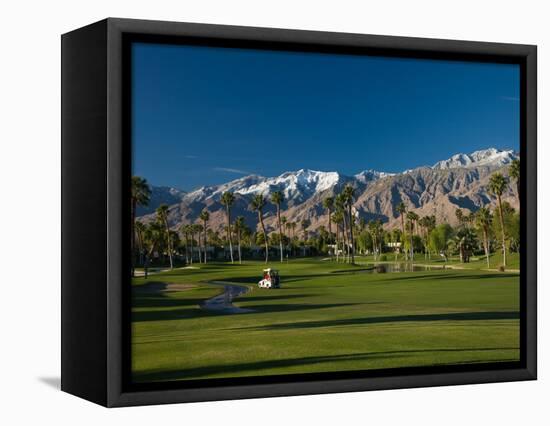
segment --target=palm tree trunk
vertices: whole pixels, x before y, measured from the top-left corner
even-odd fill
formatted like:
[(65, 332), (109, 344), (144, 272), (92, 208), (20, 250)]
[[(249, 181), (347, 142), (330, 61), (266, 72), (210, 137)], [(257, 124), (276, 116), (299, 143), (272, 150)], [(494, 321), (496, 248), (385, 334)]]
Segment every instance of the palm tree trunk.
[(331, 211), (332, 210), (328, 209), (329, 221), (329, 239), (332, 244), (332, 226), (331, 215)]
[(343, 252), (345, 256), (345, 262), (347, 263), (349, 260), (349, 248), (347, 239), (348, 237), (347, 222), (346, 218), (345, 209), (342, 215), (343, 219)]
[(191, 266), (193, 264), (194, 248), (194, 232), (191, 232), (191, 249), (190, 258), (190, 262)]
[(336, 226), (336, 230), (335, 247), (335, 251), (336, 261), (338, 264), (339, 260), (339, 225), (337, 222)]
[(354, 242), (353, 223), (352, 210), (351, 203), (349, 206), (349, 218), (350, 226), (349, 224), (350, 232), (350, 244), (351, 264), (355, 264), (354, 257), (354, 250), (355, 252)]
[(169, 260), (170, 265), (170, 269), (173, 269), (173, 263), (172, 248), (170, 232), (166, 218), (164, 221), (165, 223), (165, 227), (167, 235), (167, 245)]
[(201, 246), (202, 248), (201, 241), (201, 233), (199, 228), (198, 237), (198, 246), (197, 244), (198, 251), (199, 263), (203, 264), (202, 263), (203, 260), (202, 255), (202, 251)]
[(486, 227), (483, 228), (484, 242), (484, 249), (486, 257), (487, 265), (488, 270), (490, 268), (489, 251), (489, 244), (488, 231)]
[(506, 257), (505, 233), (504, 224), (504, 220), (502, 208), (501, 196), (499, 195), (498, 194), (499, 215), (501, 227), (502, 248), (503, 254), (503, 266), (505, 267), (507, 266)]
[(279, 230), (280, 254), (280, 262), (283, 263), (283, 248), (282, 233), (281, 222), (280, 211), (280, 207), (278, 203), (277, 205), (277, 213)]
[(238, 248), (238, 252), (239, 264), (242, 264), (241, 253), (241, 234), (240, 230), (237, 230)]
[(258, 211), (259, 220), (262, 228), (262, 231), (264, 236), (265, 252), (265, 261), (266, 265), (268, 263), (269, 249), (267, 236), (264, 224), (262, 215), (260, 211)]
[(400, 214), (401, 218), (402, 231), (401, 242), (401, 248), (405, 256), (405, 261), (407, 261), (407, 251), (406, 251), (404, 246), (405, 236), (405, 232), (404, 217), (403, 213)]
[(208, 222), (204, 221), (204, 234), (203, 239), (204, 257), (204, 262), (206, 265), (207, 261), (207, 223)]
[(230, 210), (229, 205), (226, 206), (227, 220), (227, 234), (229, 242), (230, 255), (231, 263), (234, 263), (233, 254), (232, 242), (231, 233), (231, 227)]

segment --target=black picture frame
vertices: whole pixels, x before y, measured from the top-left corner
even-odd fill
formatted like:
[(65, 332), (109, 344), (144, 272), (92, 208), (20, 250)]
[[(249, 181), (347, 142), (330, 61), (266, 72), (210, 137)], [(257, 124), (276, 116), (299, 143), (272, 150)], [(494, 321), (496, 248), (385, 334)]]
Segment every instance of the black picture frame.
[[(537, 46), (525, 45), (367, 35), (109, 18), (63, 35), (62, 40), (62, 349), (62, 390), (105, 406), (122, 406), (371, 390), (526, 380), (536, 380), (536, 322), (537, 260), (536, 256), (537, 80)], [(330, 373), (243, 379), (225, 379), (140, 386), (130, 384), (129, 334), (129, 258), (130, 226), (129, 222), (130, 144), (130, 110), (129, 42), (144, 41), (303, 51), (508, 63), (520, 64), (521, 79), (520, 116), (521, 138), (521, 229), (520, 362), (434, 368), (407, 368), (366, 372)]]

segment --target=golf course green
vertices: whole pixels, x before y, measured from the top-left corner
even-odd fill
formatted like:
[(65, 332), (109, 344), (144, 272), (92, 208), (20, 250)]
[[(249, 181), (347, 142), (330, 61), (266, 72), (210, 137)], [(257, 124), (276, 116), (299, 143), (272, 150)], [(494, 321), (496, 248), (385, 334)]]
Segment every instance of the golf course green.
[[(267, 265), (280, 271), (282, 289), (259, 289), (256, 284), (262, 278), (263, 262), (197, 264), (151, 275), (147, 278), (134, 278), (132, 288), (132, 369), (134, 382), (163, 381), (373, 369), (514, 361), (519, 360), (519, 274), (515, 272), (486, 271), (479, 269), (438, 269), (384, 273), (373, 272), (367, 262), (358, 257), (356, 266), (316, 258), (293, 260), (284, 263), (274, 262)], [(224, 292), (224, 283), (247, 286), (249, 291), (235, 298), (232, 304), (243, 311), (205, 310), (203, 302)]]

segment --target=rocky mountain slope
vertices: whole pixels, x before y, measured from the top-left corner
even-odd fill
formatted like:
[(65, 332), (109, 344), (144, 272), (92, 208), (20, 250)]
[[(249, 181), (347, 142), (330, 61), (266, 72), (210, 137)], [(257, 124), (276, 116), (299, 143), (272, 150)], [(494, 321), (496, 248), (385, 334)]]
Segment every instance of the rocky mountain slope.
[[(381, 219), (386, 227), (399, 226), (396, 206), (402, 201), (412, 210), (421, 215), (435, 215), (438, 221), (456, 223), (455, 208), (476, 211), (481, 205), (495, 205), (495, 199), (489, 194), (487, 187), (490, 175), (498, 170), (507, 176), (509, 164), (519, 156), (512, 151), (503, 151), (491, 148), (467, 154), (458, 154), (430, 166), (421, 167), (396, 174), (367, 170), (352, 176), (346, 176), (336, 172), (323, 172), (304, 169), (269, 178), (255, 175), (248, 176), (220, 185), (203, 187), (189, 193), (174, 193), (152, 189), (158, 195), (150, 204), (142, 217), (144, 221), (152, 220), (153, 216), (145, 214), (155, 210), (161, 193), (174, 197), (169, 210), (169, 222), (175, 229), (182, 224), (197, 222), (200, 212), (206, 208), (210, 213), (209, 227), (220, 231), (225, 223), (225, 210), (219, 199), (224, 191), (232, 191), (235, 195), (235, 203), (232, 208), (233, 217), (243, 215), (248, 225), (255, 229), (257, 225), (257, 214), (249, 209), (250, 199), (256, 194), (268, 194), (276, 190), (282, 191), (285, 196), (282, 214), (290, 221), (299, 222), (305, 218), (312, 222), (309, 230), (314, 231), (321, 225), (328, 226), (328, 218), (322, 203), (324, 198), (338, 193), (349, 183), (355, 188), (354, 210), (357, 216), (367, 219)], [(276, 225), (275, 206), (268, 202), (264, 212), (265, 222), (269, 230), (274, 230)], [(515, 185), (510, 185), (503, 198), (518, 209)]]

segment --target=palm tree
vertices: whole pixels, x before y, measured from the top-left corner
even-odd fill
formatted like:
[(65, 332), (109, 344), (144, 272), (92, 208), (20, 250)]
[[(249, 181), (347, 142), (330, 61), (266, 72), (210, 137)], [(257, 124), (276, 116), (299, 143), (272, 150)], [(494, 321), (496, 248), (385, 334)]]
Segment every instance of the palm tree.
[(396, 210), (399, 214), (401, 218), (401, 226), (402, 230), (401, 239), (401, 248), (402, 248), (405, 255), (405, 260), (407, 260), (407, 253), (404, 248), (405, 229), (404, 216), (407, 211), (405, 204), (401, 202), (397, 205)]
[(414, 241), (413, 243), (414, 231), (416, 222), (419, 218), (419, 216), (415, 213), (411, 211), (409, 211), (406, 216), (407, 216), (407, 219), (410, 224), (410, 233), (409, 237), (410, 243), (410, 260), (413, 261), (414, 259)]
[(194, 245), (195, 241), (194, 239), (196, 231), (196, 229), (195, 225), (191, 224), (187, 226), (188, 227), (191, 238), (190, 243), (191, 241), (191, 256), (190, 254), (191, 259), (190, 263), (193, 264), (194, 252)]
[(163, 224), (165, 232), (168, 253), (170, 265), (170, 269), (173, 269), (172, 243), (171, 241), (170, 230), (167, 219), (168, 213), (168, 204), (162, 204), (157, 208), (156, 212), (159, 222)]
[(265, 247), (265, 263), (268, 263), (269, 253), (268, 239), (263, 219), (263, 210), (265, 206), (266, 202), (265, 197), (261, 194), (256, 194), (252, 199), (250, 204), (252, 211), (256, 211), (258, 215), (258, 220), (261, 226), (263, 234)]
[(294, 241), (297, 224), (296, 222), (291, 222), (290, 224), (292, 232), (291, 243), (291, 249), (293, 249), (294, 253), (294, 257), (296, 253), (294, 249)]
[[(393, 243), (396, 244), (398, 239), (401, 241), (401, 232), (398, 228), (394, 228), (391, 232), (391, 238)], [(397, 247), (394, 247), (394, 254), (395, 256), (394, 261), (397, 261), (397, 256), (398, 254)]]
[(280, 191), (274, 191), (271, 195), (271, 201), (276, 207), (277, 211), (277, 215), (279, 234), (280, 256), (280, 262), (283, 263), (283, 248), (282, 227), (281, 222), (280, 209), (281, 205), (284, 200), (284, 194)]
[(504, 177), (501, 173), (494, 173), (491, 177), (489, 183), (489, 191), (493, 193), (497, 197), (499, 216), (501, 228), (501, 239), (503, 255), (503, 266), (506, 267), (506, 243), (505, 245), (506, 238), (504, 224), (504, 217), (502, 207), (502, 202), (501, 198), (507, 186), (507, 183)]
[[(287, 216), (281, 216), (281, 223), (283, 231), (283, 239), (288, 242), (288, 238), (284, 238), (287, 237), (284, 230), (288, 228), (288, 221), (286, 217)], [(288, 244), (285, 244), (286, 248), (286, 254), (288, 260)]]
[(342, 222), (342, 235), (343, 255), (345, 255), (345, 261), (347, 262), (349, 258), (349, 252), (348, 233), (347, 222), (346, 203), (345, 198), (343, 194), (339, 194), (335, 200), (335, 205), (336, 211), (341, 214)]
[(328, 219), (329, 229), (328, 228), (329, 234), (329, 238), (332, 238), (332, 221), (331, 217), (334, 206), (334, 198), (332, 197), (326, 197), (323, 201), (323, 206), (327, 211), (328, 215)]
[(336, 211), (332, 216), (332, 220), (336, 225), (336, 245), (335, 243), (336, 260), (338, 263), (339, 259), (339, 255), (340, 237), (340, 226), (343, 222), (342, 212), (340, 211)]
[(377, 256), (378, 238), (378, 231), (376, 221), (372, 220), (368, 222), (368, 231), (370, 234), (372, 239), (373, 247), (373, 258), (375, 261)]
[(304, 257), (306, 254), (306, 244), (308, 240), (308, 234), (307, 229), (311, 224), (311, 222), (307, 219), (303, 219), (300, 224), (302, 229), (304, 241)]
[(137, 221), (134, 225), (137, 239), (139, 254), (139, 264), (142, 265), (143, 263), (144, 246), (143, 237), (145, 229), (145, 225), (141, 222)]
[(235, 221), (234, 226), (237, 238), (238, 246), (238, 252), (239, 264), (242, 264), (241, 251), (241, 236), (246, 226), (245, 221), (243, 216), (238, 216)]
[(231, 263), (234, 263), (233, 254), (232, 242), (231, 235), (231, 220), (230, 216), (231, 208), (235, 200), (234, 194), (230, 192), (224, 192), (221, 197), (221, 203), (225, 206), (226, 210), (227, 226), (226, 228), (227, 232), (227, 237), (229, 242), (230, 254)]
[(145, 249), (144, 273), (144, 277), (147, 278), (148, 276), (148, 267), (150, 259), (158, 245), (159, 245), (163, 237), (163, 233), (162, 224), (157, 222), (153, 222), (145, 228), (143, 235), (143, 241)]
[(143, 206), (148, 205), (150, 199), (151, 191), (146, 179), (142, 178), (138, 176), (132, 176), (131, 181), (131, 221), (132, 231), (131, 244), (132, 262), (131, 275), (134, 276), (135, 262), (134, 256), (135, 238), (135, 233), (134, 229), (135, 223), (137, 206), (139, 205)]
[(346, 185), (343, 192), (344, 199), (348, 210), (349, 224), (350, 241), (350, 245), (351, 263), (355, 265), (354, 258), (354, 235), (353, 228), (354, 222), (353, 220), (352, 209), (354, 198), (354, 188), (350, 185)]
[(492, 221), (492, 217), (491, 213), (489, 209), (485, 207), (481, 207), (476, 214), (476, 224), (481, 232), (482, 232), (484, 249), (486, 257), (487, 264), (487, 268), (491, 267), (490, 266), (489, 255), (489, 232), (491, 225)]
[(511, 164), (509, 173), (511, 178), (513, 178), (516, 182), (516, 186), (518, 197), (518, 201), (519, 203), (520, 193), (520, 160), (518, 159), (514, 159)]
[(192, 254), (191, 257), (191, 261), (189, 257), (189, 253), (188, 249), (189, 243), (190, 225), (186, 224), (180, 227), (180, 231), (183, 235), (184, 236), (185, 246), (186, 264), (191, 263), (192, 263)]
[(197, 234), (198, 238), (198, 242), (197, 246), (198, 250), (199, 263), (202, 263), (202, 258), (203, 260), (202, 253), (202, 248), (201, 239), (203, 228), (203, 226), (199, 224), (194, 224), (195, 231)]
[(199, 217), (203, 222), (203, 231), (204, 235), (203, 239), (204, 257), (204, 262), (206, 265), (207, 261), (207, 225), (209, 218), (209, 213), (206, 209), (201, 212)]

